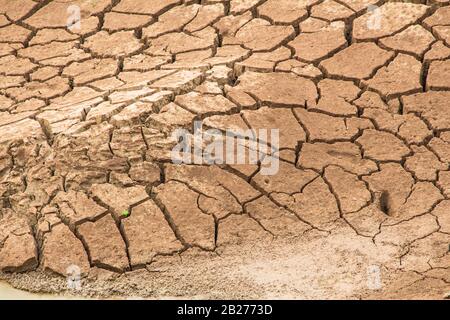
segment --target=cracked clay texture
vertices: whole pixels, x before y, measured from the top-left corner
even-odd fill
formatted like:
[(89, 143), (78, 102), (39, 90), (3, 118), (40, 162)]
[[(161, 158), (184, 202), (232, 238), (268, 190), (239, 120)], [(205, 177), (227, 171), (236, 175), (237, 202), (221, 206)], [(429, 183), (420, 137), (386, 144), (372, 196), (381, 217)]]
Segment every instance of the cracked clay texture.
[[(402, 2), (367, 0), (40, 0), (0, 1), (0, 278), (20, 289), (70, 295), (66, 282), (67, 269), (76, 266), (83, 285), (76, 295), (206, 298), (257, 298), (442, 299), (450, 290), (450, 0)], [(263, 175), (260, 164), (173, 164), (170, 152), (178, 142), (170, 135), (177, 127), (191, 130), (198, 119), (209, 129), (279, 130), (279, 169), (275, 175)], [(80, 14), (80, 20), (68, 26), (74, 7)]]

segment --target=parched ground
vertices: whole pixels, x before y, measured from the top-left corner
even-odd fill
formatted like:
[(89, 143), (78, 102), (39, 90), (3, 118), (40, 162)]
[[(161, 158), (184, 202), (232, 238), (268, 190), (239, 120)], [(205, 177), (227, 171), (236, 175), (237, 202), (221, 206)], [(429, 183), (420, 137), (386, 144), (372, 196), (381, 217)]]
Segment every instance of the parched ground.
[[(434, 0), (429, 4), (358, 0), (213, 0), (206, 1), (170, 0), (0, 0), (0, 277), (19, 288), (33, 291), (107, 297), (116, 296), (207, 298), (446, 298), (450, 289), (450, 0)], [(171, 151), (177, 142), (171, 135), (176, 128), (193, 129), (194, 120), (202, 120), (205, 127), (219, 129), (280, 129), (279, 170), (276, 175), (262, 175), (261, 164), (178, 165), (171, 162)], [(67, 288), (66, 277), (69, 266), (78, 266), (82, 276), (82, 290), (73, 292)], [(72, 18), (80, 8), (81, 21)]]

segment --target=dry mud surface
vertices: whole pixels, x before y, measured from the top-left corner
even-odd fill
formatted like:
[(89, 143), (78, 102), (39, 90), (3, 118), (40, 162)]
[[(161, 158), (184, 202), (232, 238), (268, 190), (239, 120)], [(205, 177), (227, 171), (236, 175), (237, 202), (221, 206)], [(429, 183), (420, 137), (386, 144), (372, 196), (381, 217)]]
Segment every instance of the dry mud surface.
[[(169, 0), (90, 0), (64, 1), (0, 0), (0, 277), (17, 288), (31, 291), (99, 297), (192, 298), (260, 298), (443, 299), (450, 292), (450, 8), (448, 0), (414, 3), (367, 0), (211, 0), (207, 1)], [(202, 120), (205, 128), (223, 131), (241, 129), (279, 129), (279, 148), (275, 155), (260, 154), (260, 161), (272, 156), (280, 161), (276, 175), (263, 175), (261, 163), (206, 165), (172, 164), (171, 151), (177, 142), (171, 133), (178, 127), (192, 131), (195, 120)], [(81, 276), (81, 290), (74, 291), (67, 287), (67, 271), (75, 265)], [(79, 11), (82, 20), (73, 19)]]

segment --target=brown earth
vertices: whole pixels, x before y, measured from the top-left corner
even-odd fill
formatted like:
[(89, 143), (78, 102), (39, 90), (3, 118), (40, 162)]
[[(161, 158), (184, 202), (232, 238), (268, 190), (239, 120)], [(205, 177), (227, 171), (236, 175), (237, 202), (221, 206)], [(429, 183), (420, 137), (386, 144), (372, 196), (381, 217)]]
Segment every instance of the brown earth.
[[(22, 0), (20, 6), (10, 0), (0, 0), (0, 278), (23, 290), (102, 297), (203, 298), (441, 299), (447, 297), (450, 290), (450, 3), (446, 0), (413, 3), (369, 0), (151, 0)], [(192, 130), (194, 120), (203, 120), (204, 126), (222, 131), (240, 129), (280, 129), (279, 149), (275, 155), (261, 154), (259, 164), (178, 165), (171, 162), (171, 151), (177, 142), (171, 135), (176, 128)], [(75, 265), (81, 273), (81, 292), (67, 288), (67, 269)], [(279, 170), (275, 175), (263, 175), (261, 161), (270, 155), (280, 159)], [(80, 26), (71, 17), (80, 8)]]

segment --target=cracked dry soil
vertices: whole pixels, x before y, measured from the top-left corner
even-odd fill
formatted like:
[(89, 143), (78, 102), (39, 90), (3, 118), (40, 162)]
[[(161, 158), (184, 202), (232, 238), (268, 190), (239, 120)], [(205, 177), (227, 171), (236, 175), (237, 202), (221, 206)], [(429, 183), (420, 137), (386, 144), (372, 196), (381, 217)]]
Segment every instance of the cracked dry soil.
[[(0, 0), (0, 277), (16, 287), (30, 291), (103, 297), (120, 296), (207, 298), (398, 298), (443, 298), (450, 290), (450, 0), (410, 3), (369, 0), (70, 0)], [(175, 128), (192, 129), (194, 120), (203, 120), (205, 127), (220, 129), (280, 129), (280, 169), (275, 176), (263, 176), (258, 165), (172, 165), (169, 152), (177, 142), (170, 136)], [(70, 264), (81, 268), (82, 291), (68, 291), (65, 275)], [(67, 28), (69, 5), (81, 7), (81, 28)], [(374, 28), (369, 5), (378, 5), (379, 25)]]

